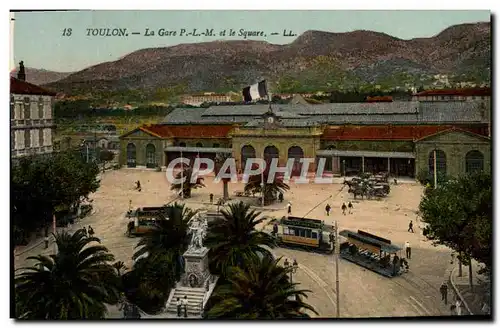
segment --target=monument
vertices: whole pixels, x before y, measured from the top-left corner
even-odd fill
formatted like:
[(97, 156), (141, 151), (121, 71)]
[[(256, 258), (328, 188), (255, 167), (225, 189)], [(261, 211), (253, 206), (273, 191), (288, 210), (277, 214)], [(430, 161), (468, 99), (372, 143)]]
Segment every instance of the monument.
[(208, 227), (207, 212), (198, 212), (190, 219), (189, 223), (190, 244), (183, 256), (185, 264), (184, 267), (184, 272), (181, 276), (180, 280), (172, 290), (167, 301), (165, 314), (167, 318), (173, 318), (177, 317), (177, 309), (176, 305), (177, 299), (181, 299), (186, 298), (188, 302), (187, 311), (188, 318), (201, 318), (203, 314), (203, 310), (206, 303), (213, 291), (219, 278), (210, 274), (208, 256), (209, 249), (203, 245), (203, 241), (206, 236)]
[(202, 288), (209, 284), (210, 275), (208, 265), (208, 253), (209, 249), (203, 246), (203, 240), (206, 235), (208, 226), (206, 217), (204, 216), (202, 212), (199, 212), (193, 216), (188, 223), (190, 226), (191, 241), (187, 250), (183, 255), (185, 262), (185, 271), (180, 282), (183, 286), (194, 288)]

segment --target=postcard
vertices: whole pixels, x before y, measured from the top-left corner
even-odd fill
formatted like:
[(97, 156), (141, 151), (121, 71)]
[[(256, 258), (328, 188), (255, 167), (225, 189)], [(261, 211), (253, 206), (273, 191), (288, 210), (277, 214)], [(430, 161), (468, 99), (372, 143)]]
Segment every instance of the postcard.
[(136, 10), (122, 11), (63, 10), (59, 11), (10, 11), (11, 238), (13, 247), (12, 318), (44, 320), (97, 319), (287, 319), (402, 318), (491, 319), (492, 232), (491, 51), (491, 13), (487, 11), (212, 11)]

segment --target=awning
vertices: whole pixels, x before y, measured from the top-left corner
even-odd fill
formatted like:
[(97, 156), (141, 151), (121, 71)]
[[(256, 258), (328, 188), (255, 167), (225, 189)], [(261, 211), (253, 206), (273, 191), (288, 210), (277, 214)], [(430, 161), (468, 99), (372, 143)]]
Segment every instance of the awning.
[(219, 148), (199, 147), (165, 147), (164, 151), (171, 152), (190, 152), (199, 153), (197, 152), (204, 153), (232, 153), (232, 148)]
[(316, 156), (328, 156), (351, 157), (365, 157), (388, 158), (403, 158), (414, 159), (416, 155), (412, 152), (395, 152), (373, 151), (357, 151), (335, 150), (329, 150), (325, 149), (316, 151)]

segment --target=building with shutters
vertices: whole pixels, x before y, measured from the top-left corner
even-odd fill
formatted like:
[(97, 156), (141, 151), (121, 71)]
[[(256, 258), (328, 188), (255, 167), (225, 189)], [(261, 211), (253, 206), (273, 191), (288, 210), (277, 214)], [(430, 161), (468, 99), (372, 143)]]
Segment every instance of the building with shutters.
[(15, 159), (30, 155), (36, 155), (49, 154), (53, 152), (53, 139), (55, 126), (53, 116), (54, 100), (55, 94), (36, 85), (26, 82), (24, 68), (19, 71), (17, 78), (10, 77), (10, 107), (11, 111), (10, 115), (11, 137), (11, 158)]
[(325, 171), (340, 175), (356, 174), (362, 172), (390, 172), (391, 176), (403, 176), (414, 177), (421, 171), (433, 172), (433, 155), (436, 149), (437, 171), (452, 176), (476, 170), (491, 170), (490, 109), (480, 101), (434, 102), (397, 101), (393, 102), (309, 104), (273, 104), (271, 111), (268, 105), (249, 105), (215, 106), (207, 108), (177, 108), (157, 124), (140, 126), (120, 137), (120, 164), (130, 167), (140, 166), (149, 167), (167, 166), (170, 161), (180, 156), (193, 159), (199, 156), (213, 158), (218, 152), (230, 154), (235, 158), (238, 168), (242, 170), (248, 158), (257, 157), (267, 159), (278, 158), (280, 165), (285, 166), (288, 159), (294, 159), (294, 175), (301, 171), (300, 158), (315, 158), (316, 162), (309, 166), (310, 170), (315, 170), (319, 159), (325, 158)]

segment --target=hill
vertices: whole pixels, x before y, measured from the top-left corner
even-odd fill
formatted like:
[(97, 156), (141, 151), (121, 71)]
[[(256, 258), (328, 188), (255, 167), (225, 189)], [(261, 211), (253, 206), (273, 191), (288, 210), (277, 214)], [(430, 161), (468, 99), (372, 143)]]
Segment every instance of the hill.
[(274, 92), (357, 87), (364, 84), (381, 84), (394, 87), (407, 84), (421, 85), (437, 74), (446, 75), (455, 80), (489, 82), (491, 63), (491, 23), (482, 22), (473, 24), (463, 24), (450, 27), (433, 37), (404, 40), (373, 31), (356, 31), (345, 33), (333, 33), (321, 31), (307, 31), (287, 45), (277, 45), (262, 41), (219, 41), (190, 44), (182, 44), (170, 47), (142, 49), (129, 54), (116, 61), (102, 63), (71, 74), (58, 81), (45, 85), (49, 88), (69, 94), (112, 92), (127, 90), (136, 90), (153, 93), (159, 88), (175, 87), (180, 92), (217, 91), (235, 90), (263, 78), (273, 82), (272, 88)]
[[(69, 76), (73, 72), (58, 72), (41, 69), (32, 68), (26, 67), (25, 69), (27, 82), (29, 82), (38, 85), (42, 85), (55, 82)], [(10, 75), (17, 78), (17, 68), (11, 72)]]

